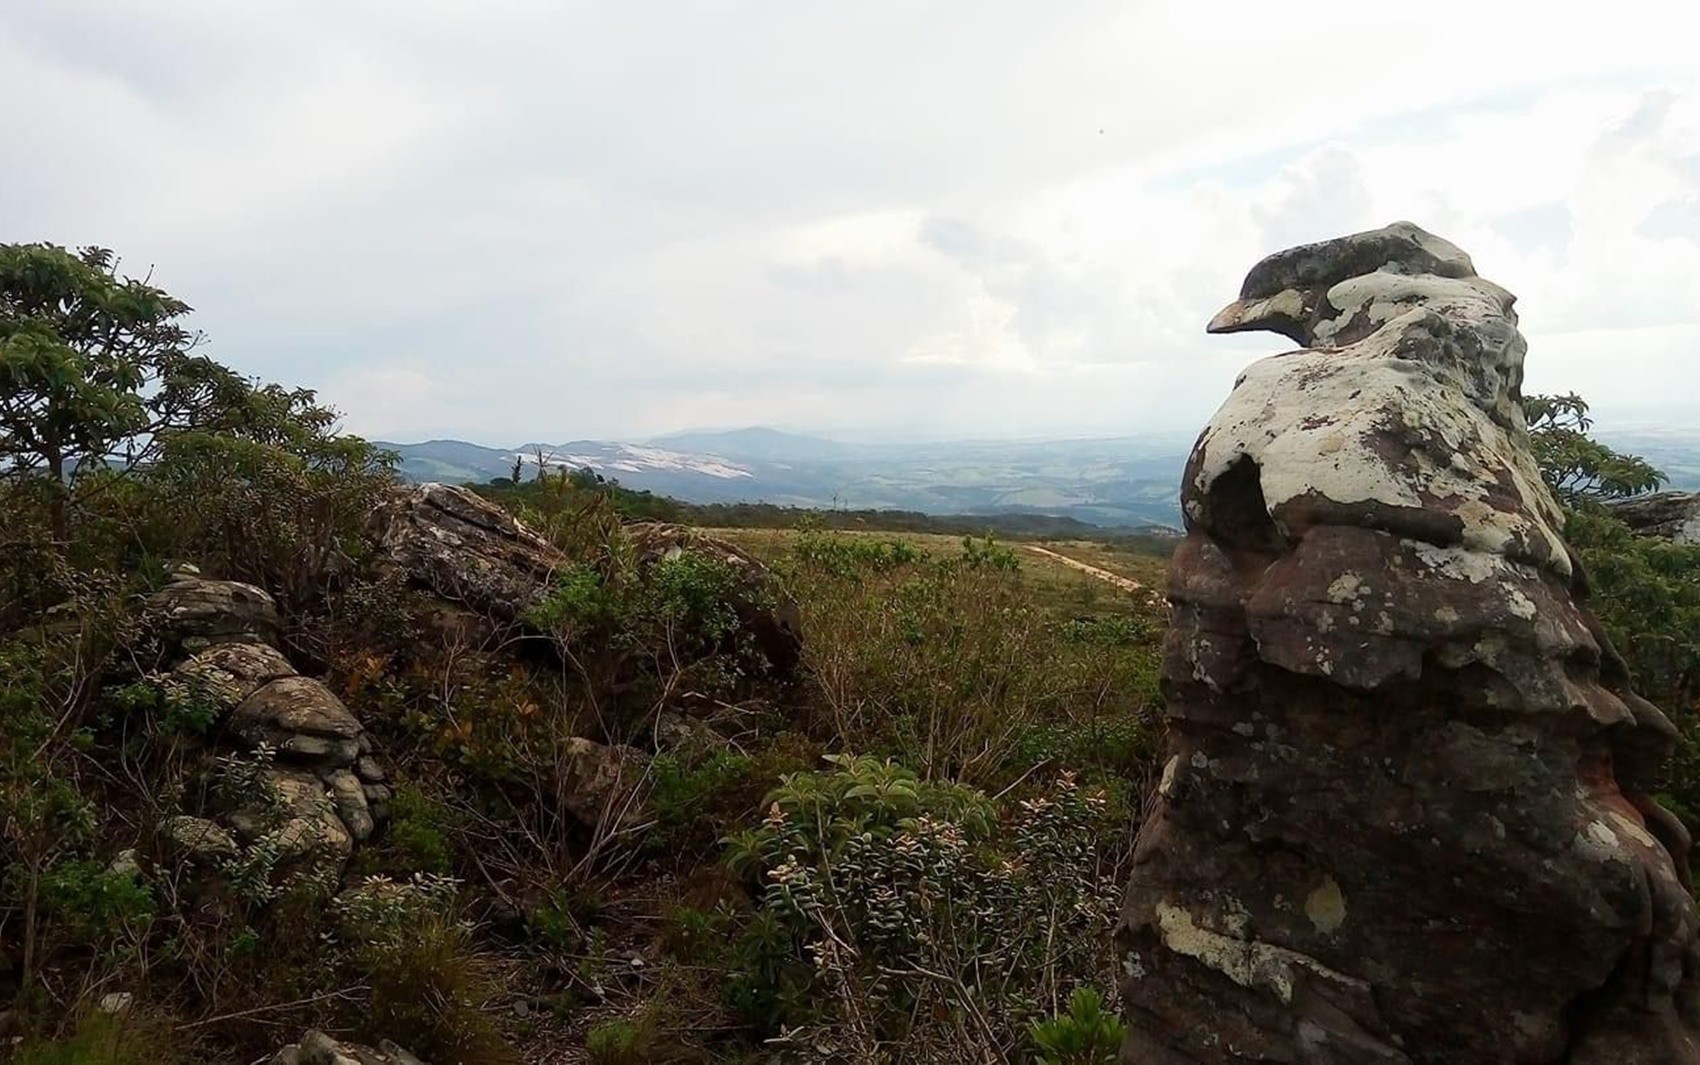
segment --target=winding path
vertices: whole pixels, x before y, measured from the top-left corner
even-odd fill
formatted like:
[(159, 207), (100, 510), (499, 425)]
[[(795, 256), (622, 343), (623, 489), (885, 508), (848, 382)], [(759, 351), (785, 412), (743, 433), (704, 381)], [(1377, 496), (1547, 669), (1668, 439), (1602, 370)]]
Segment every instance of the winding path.
[(1144, 585), (1131, 579), (1069, 557), (1047, 548), (1027, 543), (1027, 550), (1059, 562), (1066, 566), (1096, 578), (1129, 593), (1138, 593), (1146, 590)]

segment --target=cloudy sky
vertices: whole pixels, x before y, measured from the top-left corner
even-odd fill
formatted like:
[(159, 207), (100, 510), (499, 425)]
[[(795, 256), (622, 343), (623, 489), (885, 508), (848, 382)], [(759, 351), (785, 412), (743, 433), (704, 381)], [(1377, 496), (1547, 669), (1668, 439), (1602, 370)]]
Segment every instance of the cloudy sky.
[(1688, 423), (1700, 397), (1700, 19), (1689, 0), (1584, 4), (1437, 0), (1405, 5), (1143, 0), (765, 2), (464, 0), (0, 0), (0, 240), (105, 245), (192, 305), (217, 357), (255, 376), (317, 388), (356, 431), (397, 440), (448, 434), (495, 444), (760, 424), (856, 436), (1083, 436), (1194, 428), (1210, 414), (1245, 361), (1283, 345), (1277, 337), (1205, 338), (1201, 327), (1264, 252), (1407, 218), (1465, 246), (1482, 273), (1519, 293), (1533, 390), (1580, 390), (1611, 425)]

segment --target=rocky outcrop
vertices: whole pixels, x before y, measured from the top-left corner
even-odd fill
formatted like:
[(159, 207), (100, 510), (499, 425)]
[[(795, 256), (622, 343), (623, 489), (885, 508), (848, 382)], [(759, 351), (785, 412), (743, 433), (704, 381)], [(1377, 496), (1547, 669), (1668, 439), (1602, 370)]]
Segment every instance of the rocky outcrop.
[[(430, 483), (399, 488), (374, 514), (371, 525), (387, 564), (439, 599), (500, 622), (519, 622), (553, 590), (556, 574), (572, 563), (565, 554), (502, 508), (466, 488)], [(778, 676), (790, 676), (799, 661), (801, 644), (795, 605), (765, 565), (736, 546), (682, 526), (664, 523), (637, 523), (624, 529), (640, 566), (646, 567), (688, 553), (719, 559), (742, 575), (731, 603), (743, 630), (749, 633)], [(467, 619), (451, 610), (424, 618), (428, 628), (447, 631), (465, 628)]]
[(643, 822), (648, 814), (642, 789), (647, 782), (648, 757), (637, 749), (622, 745), (604, 745), (580, 736), (565, 741), (557, 789), (561, 803), (581, 824), (592, 827), (630, 828)]
[(1680, 492), (1664, 492), (1607, 503), (1613, 514), (1639, 535), (1665, 538), (1682, 543), (1700, 543), (1700, 493)]
[(182, 648), (192, 651), (217, 643), (257, 643), (274, 641), (279, 630), (279, 618), (275, 603), (271, 596), (255, 586), (238, 582), (201, 579), (195, 567), (185, 566), (176, 570), (170, 583), (151, 597), (150, 606), (160, 620), (159, 631), (170, 636)]
[(1171, 564), (1172, 625), (1165, 651), (1169, 754), (1153, 809), (1142, 826), (1122, 921), (1127, 1062), (1700, 1062), (1695, 907), (1685, 887), (1688, 834), (1650, 796), (1675, 732), (1662, 714), (1630, 689), (1626, 668), (1584, 605), (1586, 584), (1561, 536), (1562, 518), (1531, 457), (1519, 399), (1525, 349), (1507, 291), (1478, 277), (1461, 250), (1407, 223), (1284, 252), (1260, 262), (1210, 330), (1272, 329), (1306, 346), (1250, 366), (1194, 446), (1181, 486), (1187, 533)]
[(203, 704), (212, 714), (210, 733), (216, 743), (251, 751), (264, 747), (276, 760), (260, 769), (243, 804), (218, 812), (222, 823), (185, 815), (166, 819), (160, 833), (167, 850), (182, 860), (215, 866), (238, 855), (240, 845), (266, 839), (283, 860), (325, 858), (339, 870), (357, 842), (367, 839), (384, 815), (389, 791), (364, 729), (335, 694), (317, 680), (299, 675), (285, 656), (270, 644), (278, 629), (275, 603), (263, 589), (237, 582), (206, 579), (186, 567), (150, 599), (146, 613), (165, 647), (178, 649), (176, 663), (159, 681), (170, 698)]
[(505, 622), (518, 621), (551, 591), (556, 573), (569, 563), (565, 555), (499, 506), (462, 487), (429, 483), (398, 488), (374, 513), (371, 525), (387, 563), (440, 598)]
[(740, 576), (729, 602), (737, 616), (740, 629), (748, 633), (776, 676), (791, 677), (800, 662), (802, 649), (800, 622), (795, 602), (767, 566), (735, 545), (682, 526), (665, 523), (639, 523), (627, 527), (626, 532), (637, 551), (641, 565), (650, 565), (694, 552), (723, 562)]
[(270, 1059), (270, 1065), (426, 1065), (420, 1059), (392, 1042), (385, 1040), (376, 1048), (360, 1044), (340, 1042), (317, 1030), (309, 1030), (299, 1043), (284, 1048)]

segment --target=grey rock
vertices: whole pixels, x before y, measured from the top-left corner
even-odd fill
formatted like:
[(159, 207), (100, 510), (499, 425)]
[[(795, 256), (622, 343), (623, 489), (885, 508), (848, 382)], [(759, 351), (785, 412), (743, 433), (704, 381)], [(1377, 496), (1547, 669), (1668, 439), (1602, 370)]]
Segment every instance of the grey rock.
[(1607, 503), (1612, 513), (1639, 535), (1665, 538), (1681, 543), (1700, 543), (1700, 493), (1680, 492), (1663, 492)]
[(282, 654), (267, 644), (255, 643), (222, 643), (210, 647), (194, 655), (173, 670), (170, 680), (181, 683), (195, 693), (211, 699), (225, 714), (271, 681), (295, 675), (296, 671)]
[(360, 1044), (341, 1042), (316, 1029), (307, 1032), (298, 1044), (283, 1048), (270, 1060), (272, 1065), (426, 1065), (422, 1060), (386, 1039), (376, 1048)]
[(310, 678), (295, 676), (270, 681), (240, 703), (230, 717), (229, 730), (250, 744), (268, 743), (298, 760), (342, 766), (352, 764), (358, 756), (358, 742), (363, 729), (341, 701), (321, 683)]
[(317, 860), (333, 862), (338, 868), (352, 853), (354, 838), (341, 817), (326, 785), (314, 772), (303, 769), (282, 766), (265, 769), (261, 791), (252, 803), (230, 814), (228, 820), (244, 840), (252, 842), (264, 838), (274, 842), (285, 861)]
[(102, 1013), (113, 1016), (118, 1016), (128, 1013), (132, 1008), (134, 1001), (134, 994), (130, 992), (109, 992), (101, 996), (97, 1003), (97, 1009)]
[(387, 774), (377, 759), (369, 755), (364, 754), (355, 762), (355, 770), (363, 782), (374, 784), (381, 784), (387, 781)]
[(1536, 469), (1519, 399), (1525, 349), (1508, 292), (1475, 276), (1466, 254), (1409, 224), (1282, 252), (1259, 264), (1210, 330), (1272, 329), (1306, 346), (1251, 365), (1198, 440), (1181, 483), (1187, 535), (1172, 559), (1164, 674), (1169, 760), (1139, 837), (1121, 924), (1126, 1062), (1700, 1062), (1698, 915), (1686, 887), (1688, 834), (1651, 796), (1676, 733), (1662, 713), (1632, 691), (1625, 666), (1585, 605), (1585, 589), (1561, 535), (1563, 516)]
[(656, 750), (683, 754), (701, 754), (729, 747), (729, 742), (705, 722), (693, 719), (671, 711), (666, 711), (658, 715), (654, 729)]
[(213, 821), (190, 815), (176, 815), (165, 819), (161, 824), (161, 834), (170, 848), (182, 858), (206, 864), (216, 864), (239, 853), (237, 843), (226, 829)]
[(630, 828), (641, 823), (648, 814), (641, 788), (645, 782), (648, 757), (635, 748), (600, 744), (586, 738), (576, 737), (566, 741), (561, 771), (563, 778), (556, 789), (567, 809), (580, 823), (590, 827)]
[(262, 589), (241, 582), (212, 580), (196, 577), (186, 577), (172, 581), (149, 598), (148, 609), (161, 633), (179, 642), (194, 640), (203, 645), (224, 642), (273, 642), (279, 629), (279, 619), (274, 599)]
[(127, 848), (118, 853), (108, 867), (109, 872), (117, 875), (135, 878), (140, 877), (143, 871), (140, 863), (138, 850), (134, 848)]
[(400, 488), (373, 513), (372, 527), (389, 564), (399, 569), (410, 581), (451, 602), (463, 603), (477, 611), (506, 622), (516, 621), (548, 595), (556, 572), (567, 563), (566, 557), (544, 538), (513, 519), (506, 511), (465, 488), (431, 483)]
[(362, 783), (354, 773), (345, 769), (320, 772), (321, 779), (327, 786), (338, 815), (356, 842), (362, 842), (370, 837), (375, 827), (374, 821)]

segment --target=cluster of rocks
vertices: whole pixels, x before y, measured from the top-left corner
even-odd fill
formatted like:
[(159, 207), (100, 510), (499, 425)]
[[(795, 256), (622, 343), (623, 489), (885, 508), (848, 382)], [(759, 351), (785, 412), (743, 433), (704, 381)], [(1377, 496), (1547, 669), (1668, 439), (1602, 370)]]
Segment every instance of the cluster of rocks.
[(1169, 755), (1155, 804), (1141, 829), (1121, 926), (1128, 1062), (1700, 1062), (1696, 907), (1686, 888), (1688, 833), (1651, 796), (1675, 731), (1661, 712), (1632, 691), (1625, 665), (1584, 605), (1586, 581), (1561, 535), (1562, 517), (1531, 456), (1519, 395), (1525, 350), (1508, 291), (1478, 277), (1462, 250), (1407, 223), (1280, 253), (1259, 263), (1210, 331), (1275, 330), (1305, 347), (1249, 366), (1193, 448), (1182, 486), (1187, 535), (1171, 563), (1172, 625), (1165, 652)]
[(419, 1058), (392, 1042), (385, 1040), (376, 1048), (360, 1044), (340, 1042), (316, 1029), (308, 1031), (298, 1043), (282, 1048), (270, 1060), (270, 1065), (426, 1065)]
[(174, 663), (160, 681), (171, 698), (203, 707), (212, 714), (211, 733), (219, 747), (245, 753), (267, 748), (274, 758), (258, 769), (253, 803), (220, 810), (215, 820), (184, 814), (169, 819), (160, 827), (167, 842), (190, 857), (214, 862), (234, 856), (241, 844), (269, 835), (285, 858), (328, 857), (339, 867), (385, 816), (390, 793), (386, 773), (373, 753), (370, 737), (340, 699), (320, 682), (300, 674), (274, 645), (279, 627), (276, 606), (270, 594), (250, 584), (205, 578), (185, 565), (149, 601), (148, 612)]
[[(505, 647), (505, 635), (490, 624), (527, 631), (533, 610), (555, 589), (558, 577), (574, 560), (502, 508), (464, 487), (427, 483), (399, 488), (374, 513), (371, 525), (385, 566), (432, 599), (434, 627), (477, 636), (482, 644)], [(688, 553), (715, 558), (738, 575), (728, 604), (767, 662), (772, 677), (782, 681), (794, 676), (802, 654), (796, 606), (763, 563), (733, 545), (678, 525), (640, 522), (623, 530), (639, 571)], [(577, 737), (565, 744), (557, 799), (577, 821), (590, 826), (634, 827), (645, 819), (645, 809), (634, 789), (646, 778), (647, 754), (638, 748)], [(683, 714), (671, 711), (661, 714), (654, 731), (657, 748), (718, 741), (709, 728)]]
[[(499, 506), (463, 487), (427, 482), (398, 489), (374, 513), (371, 526), (386, 565), (438, 599), (494, 621), (525, 625), (529, 615), (555, 588), (557, 575), (573, 563), (571, 558)], [(778, 679), (791, 677), (800, 659), (801, 638), (795, 605), (762, 563), (733, 545), (682, 526), (665, 523), (637, 523), (623, 530), (640, 569), (689, 553), (719, 559), (741, 575), (731, 602), (743, 630), (751, 634)]]

